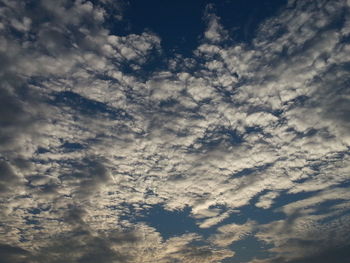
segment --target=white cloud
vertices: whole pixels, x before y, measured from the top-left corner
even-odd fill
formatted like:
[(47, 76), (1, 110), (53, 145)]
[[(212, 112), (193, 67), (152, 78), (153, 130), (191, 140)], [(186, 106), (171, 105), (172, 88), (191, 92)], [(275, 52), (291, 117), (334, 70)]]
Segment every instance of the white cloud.
[(251, 221), (249, 221), (244, 224), (240, 225), (236, 224), (230, 224), (218, 227), (218, 231), (219, 233), (212, 236), (210, 241), (219, 246), (225, 247), (231, 245), (232, 243), (240, 240), (243, 239), (253, 231), (255, 224), (255, 222)]
[[(0, 91), (0, 134), (2, 179), (0, 185), (6, 207), (0, 215), (2, 223), (0, 241), (41, 256), (48, 250), (55, 254), (55, 242), (49, 248), (47, 242), (52, 237), (71, 238), (90, 249), (94, 240), (99, 240), (112, 261), (119, 248), (130, 262), (167, 262), (174, 259), (183, 262), (217, 262), (234, 254), (223, 247), (242, 239), (254, 229), (260, 229), (257, 237), (276, 246), (275, 252), (289, 254), (300, 250), (298, 246), (287, 247), (295, 237), (310, 241), (328, 225), (318, 221), (327, 217), (311, 214), (322, 201), (341, 199), (347, 201), (346, 190), (338, 187), (349, 179), (349, 158), (347, 152), (350, 145), (348, 107), (347, 70), (344, 65), (349, 62), (348, 46), (342, 39), (347, 35), (348, 20), (341, 29), (332, 27), (334, 21), (348, 2), (340, 1), (316, 1), (322, 8), (308, 1), (296, 1), (296, 8), (290, 8), (261, 25), (252, 46), (230, 43), (227, 34), (215, 14), (207, 15), (208, 27), (201, 44), (190, 59), (175, 55), (163, 72), (153, 72), (146, 78), (135, 73), (125, 74), (123, 66), (142, 68), (154, 51), (159, 53), (161, 42), (158, 36), (148, 33), (116, 36), (103, 27), (105, 10), (87, 1), (66, 5), (66, 1), (43, 1), (37, 8), (51, 18), (47, 21), (19, 1), (5, 2), (1, 10), (1, 57), (8, 65), (0, 67), (3, 86)], [(169, 210), (191, 208), (191, 215), (200, 228), (210, 228), (229, 218), (232, 209), (251, 204), (253, 198), (262, 193), (255, 205), (268, 211), (277, 196), (284, 191), (290, 194), (321, 191), (313, 197), (285, 205), (282, 209), (288, 216), (295, 215), (295, 223), (283, 220), (260, 226), (250, 221), (243, 225), (230, 224), (218, 227), (218, 233), (211, 238), (212, 245), (194, 246), (190, 242), (203, 241), (201, 236), (191, 234), (163, 240), (156, 231), (148, 226), (135, 225), (121, 217), (129, 213), (124, 203), (142, 213), (153, 205), (162, 205)], [(123, 243), (120, 239), (129, 238), (103, 234), (117, 227), (120, 231), (136, 226), (136, 241)], [(78, 205), (77, 224), (64, 221), (70, 208)], [(74, 234), (76, 226), (88, 231), (86, 243)], [(70, 251), (73, 260), (81, 259), (86, 251)], [(11, 27), (24, 33), (18, 36), (7, 33)], [(226, 206), (227, 212), (213, 209), (216, 205)], [(336, 222), (336, 230), (345, 225), (341, 220)], [(104, 239), (112, 241), (113, 247), (105, 246)], [(340, 204), (333, 207), (334, 213), (342, 210)], [(28, 212), (38, 208), (38, 215)]]
[(258, 201), (258, 202), (254, 205), (261, 208), (266, 209), (270, 208), (273, 203), (274, 199), (280, 195), (276, 192), (268, 192), (268, 193), (261, 196)]
[(209, 41), (213, 43), (219, 43), (227, 39), (228, 37), (228, 33), (221, 24), (220, 22), (220, 18), (213, 13), (214, 6), (210, 4), (207, 4), (204, 19), (207, 21), (208, 25), (207, 24), (207, 29), (204, 33), (205, 40)]

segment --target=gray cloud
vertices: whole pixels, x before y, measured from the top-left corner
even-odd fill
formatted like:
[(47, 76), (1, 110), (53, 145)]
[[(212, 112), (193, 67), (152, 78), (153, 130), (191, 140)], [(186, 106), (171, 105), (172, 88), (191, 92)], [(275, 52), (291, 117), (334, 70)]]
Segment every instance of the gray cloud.
[(28, 261), (28, 257), (30, 256), (30, 253), (27, 251), (18, 247), (15, 247), (4, 244), (1, 244), (0, 247), (0, 253), (2, 262), (7, 263), (19, 263), (30, 262), (32, 261)]
[(6, 193), (15, 190), (15, 188), (19, 185), (21, 180), (20, 179), (16, 174), (13, 169), (9, 164), (9, 163), (3, 160), (0, 160), (0, 194), (2, 193)]
[[(235, 254), (226, 247), (250, 234), (274, 246), (272, 250), (278, 257), (270, 261), (298, 262), (290, 254), (297, 253), (306, 258), (321, 255), (317, 247), (320, 242), (327, 251), (327, 241), (334, 240), (336, 250), (341, 241), (346, 247), (348, 234), (330, 236), (347, 227), (346, 218), (342, 213), (349, 210), (346, 185), (340, 188), (349, 178), (348, 71), (349, 56), (346, 38), (349, 34), (348, 1), (290, 1), (287, 9), (261, 25), (251, 46), (231, 42), (217, 15), (207, 13), (208, 26), (201, 43), (190, 59), (175, 55), (163, 71), (151, 72), (147, 78), (137, 72), (156, 53), (160, 54), (160, 38), (150, 33), (134, 34), (123, 36), (112, 35), (103, 25), (107, 12), (102, 8), (112, 2), (106, 1), (98, 5), (81, 1), (34, 1), (32, 5), (18, 1), (3, 1), (0, 45), (2, 58), (0, 100), (0, 143), (1, 147), (0, 178), (3, 211), (0, 215), (2, 236), (0, 240), (5, 260), (15, 262), (91, 262), (98, 258), (105, 262), (198, 262), (218, 262)], [(154, 228), (125, 219), (130, 206), (140, 214), (156, 203), (169, 210), (191, 209), (191, 215), (201, 228), (211, 228), (229, 219), (231, 211), (251, 204), (271, 213), (285, 193), (289, 195), (304, 193), (314, 194), (314, 198), (303, 198), (279, 208), (287, 218), (261, 225), (254, 223), (221, 225), (206, 243), (200, 235), (191, 234), (163, 239)], [(331, 213), (320, 213), (320, 204), (339, 199), (339, 203), (330, 206)], [(135, 69), (132, 74), (125, 73), (125, 66)], [(218, 205), (229, 210), (214, 210)]]

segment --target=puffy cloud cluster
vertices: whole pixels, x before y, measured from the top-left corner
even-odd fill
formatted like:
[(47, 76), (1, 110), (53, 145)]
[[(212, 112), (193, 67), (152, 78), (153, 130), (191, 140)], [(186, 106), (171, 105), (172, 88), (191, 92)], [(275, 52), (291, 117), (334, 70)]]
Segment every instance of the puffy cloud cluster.
[[(350, 21), (348, 0), (290, 1), (282, 13), (262, 23), (251, 44), (232, 43), (217, 15), (206, 13), (208, 26), (201, 43), (190, 59), (175, 54), (164, 70), (146, 72), (147, 63), (161, 54), (160, 38), (152, 32), (122, 36), (113, 35), (104, 26), (106, 0), (97, 5), (87, 1), (46, 1), (2, 1), (0, 8), (0, 75), (1, 79), (0, 98), (0, 221), (0, 253), (5, 262), (94, 262), (98, 259), (106, 262), (218, 262), (235, 254), (226, 247), (250, 234), (274, 247), (269, 251), (277, 255), (259, 262), (293, 262), (298, 257), (319, 256), (321, 248), (338, 251), (340, 244), (349, 244), (348, 220), (349, 197), (347, 184), (349, 180), (349, 78), (348, 74)], [(201, 229), (213, 229), (207, 241), (200, 234), (192, 233), (164, 239), (153, 227), (133, 222), (130, 217), (141, 215), (151, 207), (160, 204), (167, 210), (191, 209), (191, 215)], [(258, 217), (241, 224), (229, 222), (236, 211), (248, 205), (253, 205), (270, 213), (282, 212), (286, 218), (260, 224)], [(277, 200), (289, 203), (279, 207)], [(309, 198), (301, 198), (302, 194), (311, 194)], [(130, 206), (136, 214), (131, 216)]]

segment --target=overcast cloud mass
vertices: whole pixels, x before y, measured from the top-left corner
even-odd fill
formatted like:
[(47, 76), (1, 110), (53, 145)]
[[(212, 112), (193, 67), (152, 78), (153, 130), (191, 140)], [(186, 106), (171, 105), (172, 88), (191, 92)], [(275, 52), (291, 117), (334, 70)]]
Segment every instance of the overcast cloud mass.
[[(198, 6), (199, 19), (194, 22), (202, 26), (202, 33), (193, 35), (191, 52), (181, 52), (181, 46), (171, 49), (167, 36), (150, 27), (135, 31), (134, 21), (143, 18), (127, 16), (137, 1), (109, 0), (91, 1), (75, 0), (0, 0), (0, 263), (7, 263), (178, 263), (307, 263), (350, 262), (350, 0), (291, 0), (282, 2), (263, 18), (257, 20), (259, 9), (253, 6), (248, 20), (241, 21), (245, 26), (238, 30), (219, 15), (221, 1), (204, 2)], [(227, 1), (227, 12), (238, 15), (240, 11), (233, 1)], [(187, 30), (185, 25), (177, 25), (176, 33)], [(169, 28), (169, 40), (176, 30)], [(277, 1), (262, 1), (273, 6)], [(181, 10), (174, 10), (176, 16), (181, 16)]]

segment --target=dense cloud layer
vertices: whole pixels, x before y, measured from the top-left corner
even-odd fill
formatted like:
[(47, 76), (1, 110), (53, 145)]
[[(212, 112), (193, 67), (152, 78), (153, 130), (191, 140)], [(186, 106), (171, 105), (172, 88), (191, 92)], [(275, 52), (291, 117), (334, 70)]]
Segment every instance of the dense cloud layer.
[[(350, 117), (349, 71), (350, 55), (350, 2), (345, 0), (292, 1), (276, 16), (261, 24), (251, 44), (233, 42), (210, 5), (205, 11), (204, 18), (208, 25), (199, 45), (190, 59), (174, 53), (162, 70), (149, 70), (153, 57), (162, 57), (161, 38), (152, 32), (119, 36), (109, 32), (104, 22), (111, 11), (103, 8), (113, 8), (115, 17), (122, 19), (121, 7), (110, 0), (92, 4), (88, 1), (2, 1), (0, 5), (0, 127), (0, 256), (3, 262), (200, 262), (215, 263), (234, 256), (231, 245), (250, 236), (269, 245), (267, 259), (252, 259), (252, 263), (328, 261), (347, 262), (350, 239), (349, 227)], [(207, 235), (192, 232), (167, 238), (155, 228), (142, 221), (143, 216), (157, 204), (169, 211), (181, 211), (187, 207), (200, 230), (210, 229)], [(237, 214), (243, 214), (247, 206), (256, 208), (259, 213), (269, 213), (270, 219), (247, 215), (245, 221), (238, 223), (233, 220)]]

